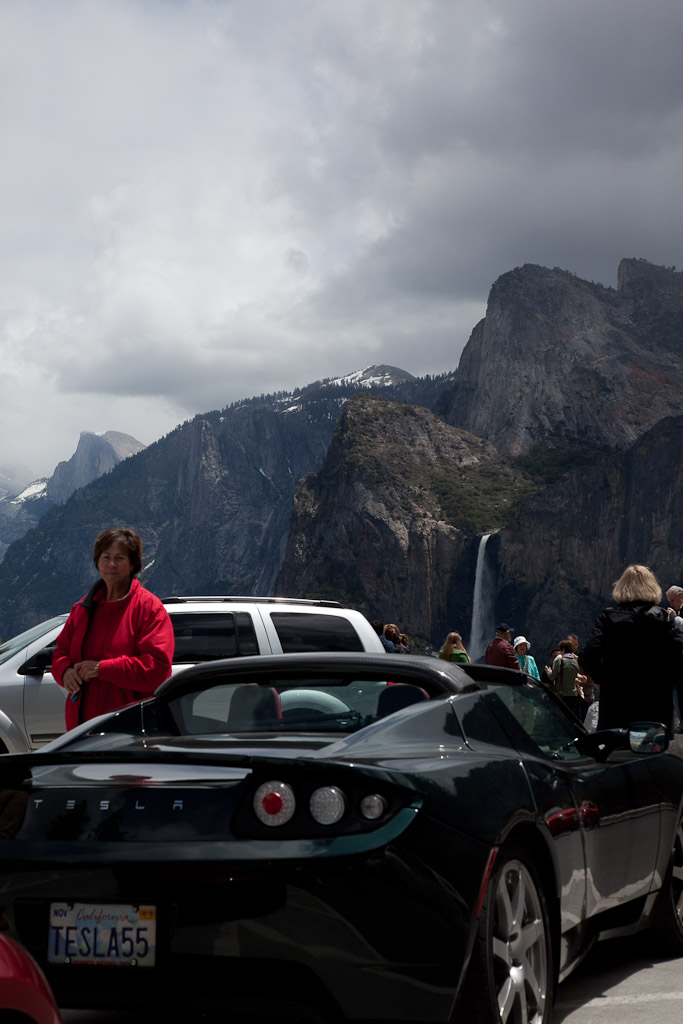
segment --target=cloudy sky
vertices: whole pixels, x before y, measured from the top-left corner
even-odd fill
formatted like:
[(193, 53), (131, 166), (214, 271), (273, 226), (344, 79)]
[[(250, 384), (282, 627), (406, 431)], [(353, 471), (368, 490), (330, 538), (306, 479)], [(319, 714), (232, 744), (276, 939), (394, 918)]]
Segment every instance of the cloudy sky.
[(196, 413), (222, 407), (232, 401), (385, 362), (419, 375), (453, 369), (498, 275), (527, 262), (570, 270), (587, 279), (615, 286), (619, 259), (638, 256), (666, 266), (683, 265), (683, 9), (678, 0), (325, 0), (2, 0), (0, 7), (0, 467), (23, 463), (44, 476), (73, 453), (81, 430), (120, 430), (148, 444)]

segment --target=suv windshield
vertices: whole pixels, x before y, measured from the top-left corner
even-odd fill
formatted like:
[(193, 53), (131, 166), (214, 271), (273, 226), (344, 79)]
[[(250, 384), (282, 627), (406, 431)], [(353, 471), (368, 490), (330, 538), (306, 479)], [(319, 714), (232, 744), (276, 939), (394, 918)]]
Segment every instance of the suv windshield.
[(54, 628), (63, 624), (66, 621), (67, 615), (59, 615), (25, 631), (6, 641), (0, 645), (0, 664), (9, 660), (14, 654), (23, 649), (33, 642), (49, 632)]

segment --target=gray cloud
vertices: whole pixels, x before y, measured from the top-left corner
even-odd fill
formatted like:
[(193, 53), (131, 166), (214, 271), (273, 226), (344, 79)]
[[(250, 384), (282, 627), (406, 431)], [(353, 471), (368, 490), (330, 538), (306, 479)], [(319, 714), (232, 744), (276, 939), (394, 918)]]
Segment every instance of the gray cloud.
[(497, 276), (525, 262), (563, 267), (592, 280), (614, 285), (619, 258), (638, 255), (665, 265), (681, 264), (683, 83), (680, 0), (660, 0), (648, 7), (630, 0), (580, 0), (562, 5), (540, 0), (462, 0), (454, 5), (435, 0), (347, 0), (344, 5), (272, 0), (177, 0), (152, 4), (142, 0), (8, 0), (0, 8), (0, 87), (3, 95), (0, 260), (0, 429), (0, 465), (26, 460), (44, 474), (73, 452), (80, 430), (124, 429), (148, 443), (189, 416), (259, 392), (287, 388), (377, 362), (395, 363), (416, 374), (453, 369)]

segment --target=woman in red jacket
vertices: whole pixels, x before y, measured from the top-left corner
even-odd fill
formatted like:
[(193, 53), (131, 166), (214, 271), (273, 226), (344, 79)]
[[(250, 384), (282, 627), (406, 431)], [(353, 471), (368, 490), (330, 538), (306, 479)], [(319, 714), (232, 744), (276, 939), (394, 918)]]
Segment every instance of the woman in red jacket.
[(70, 693), (66, 703), (66, 730), (80, 723), (148, 696), (170, 675), (174, 651), (174, 635), (170, 617), (159, 599), (141, 586), (135, 577), (142, 565), (142, 540), (135, 530), (117, 526), (99, 534), (94, 543), (94, 563), (101, 577), (84, 598), (74, 605), (57, 642), (52, 664), (53, 677)]

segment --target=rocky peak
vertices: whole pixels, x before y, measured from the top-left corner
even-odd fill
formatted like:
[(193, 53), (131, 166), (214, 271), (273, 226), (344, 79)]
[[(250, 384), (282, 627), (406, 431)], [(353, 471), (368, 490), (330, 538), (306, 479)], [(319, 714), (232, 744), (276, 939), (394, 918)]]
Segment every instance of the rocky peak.
[(618, 271), (617, 288), (621, 295), (631, 298), (640, 298), (655, 291), (658, 295), (669, 293), (679, 293), (683, 298), (683, 271), (677, 272), (675, 267), (670, 268), (653, 265), (644, 259), (629, 258), (620, 260)]
[[(628, 260), (621, 273), (622, 289), (617, 291), (582, 280), (565, 271), (527, 265), (501, 276), (491, 289), (485, 318), (476, 326), (463, 353), (452, 387), (444, 392), (436, 407), (448, 422), (491, 440), (497, 447), (513, 455), (529, 451), (539, 444), (554, 446), (570, 443), (605, 449), (624, 449), (662, 418), (679, 413), (683, 399), (683, 358), (672, 360), (671, 348), (683, 345), (683, 293), (671, 288), (663, 297), (662, 282), (678, 281), (679, 276), (661, 268), (631, 267)], [(633, 298), (647, 276), (648, 301)], [(661, 301), (657, 332), (653, 331), (653, 308)]]
[(618, 289), (620, 294), (631, 302), (631, 320), (645, 346), (652, 352), (659, 352), (671, 365), (671, 360), (683, 361), (683, 272), (676, 272), (675, 268), (657, 267), (641, 259), (626, 259), (621, 261), (618, 274)]
[(391, 387), (395, 385), (414, 381), (416, 378), (411, 374), (399, 368), (386, 364), (370, 365), (362, 370), (325, 382), (329, 385), (345, 385), (352, 384), (362, 388), (372, 388)]
[(121, 461), (131, 455), (143, 450), (145, 446), (129, 435), (115, 431), (110, 431), (100, 434), (85, 431), (80, 434), (77, 448), (71, 459), (58, 464), (47, 486), (47, 496), (51, 501), (62, 504), (77, 489), (86, 485), (112, 469)]

